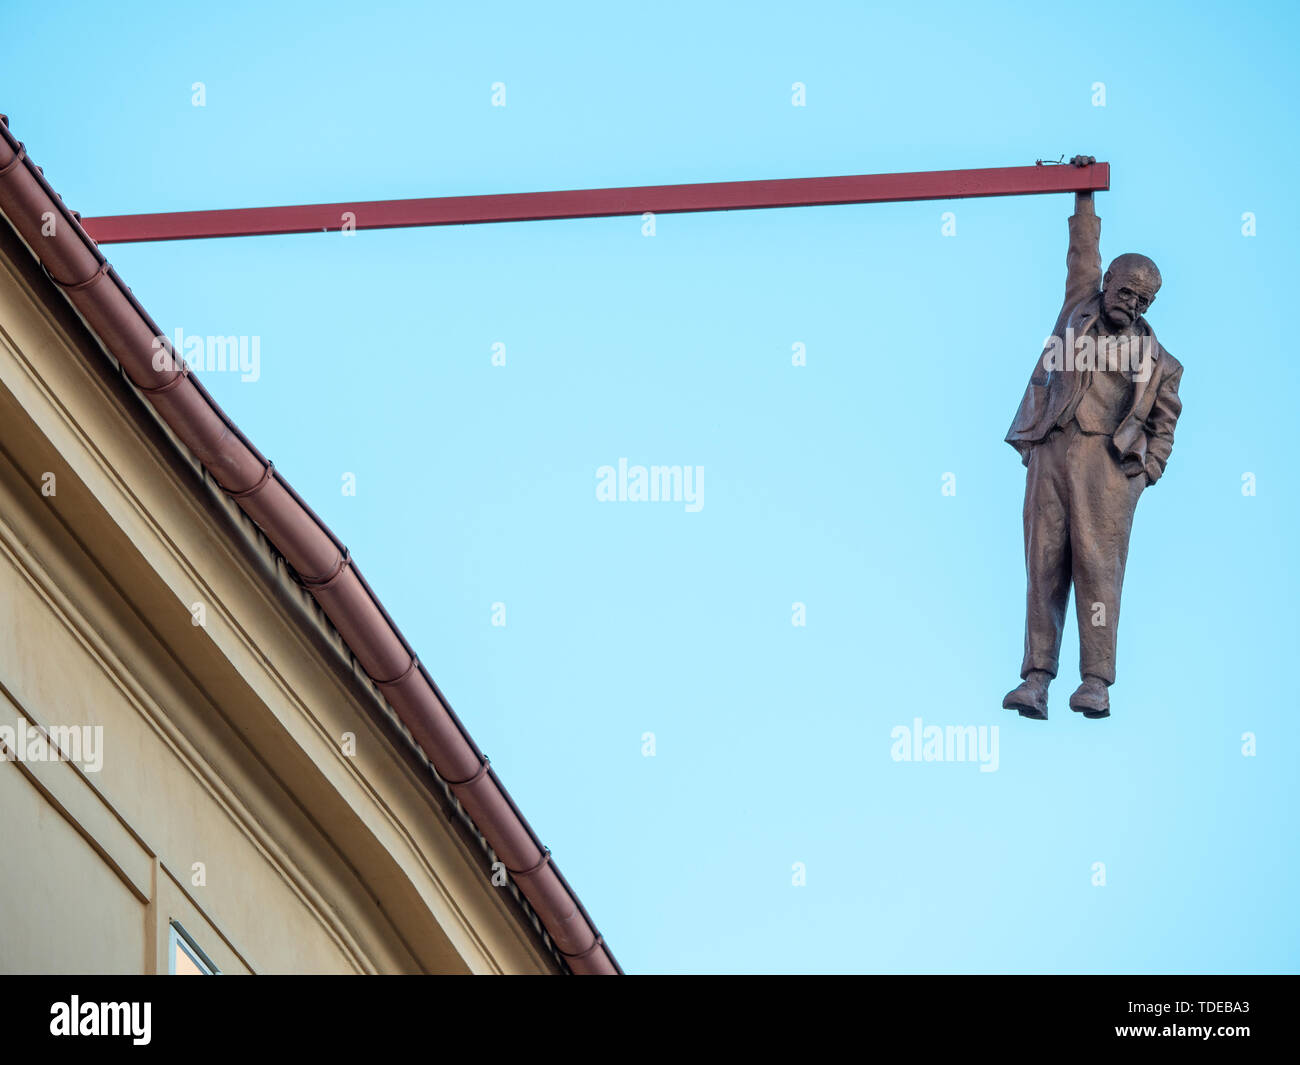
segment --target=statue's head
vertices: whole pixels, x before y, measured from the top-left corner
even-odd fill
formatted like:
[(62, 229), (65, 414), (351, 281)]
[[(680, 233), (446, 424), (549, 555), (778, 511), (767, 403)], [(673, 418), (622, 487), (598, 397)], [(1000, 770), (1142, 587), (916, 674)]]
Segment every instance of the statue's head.
[(1125, 253), (1112, 261), (1103, 278), (1102, 299), (1102, 310), (1107, 323), (1113, 328), (1122, 329), (1129, 326), (1147, 311), (1154, 301), (1162, 282), (1160, 273), (1154, 262), (1147, 256), (1135, 253)]

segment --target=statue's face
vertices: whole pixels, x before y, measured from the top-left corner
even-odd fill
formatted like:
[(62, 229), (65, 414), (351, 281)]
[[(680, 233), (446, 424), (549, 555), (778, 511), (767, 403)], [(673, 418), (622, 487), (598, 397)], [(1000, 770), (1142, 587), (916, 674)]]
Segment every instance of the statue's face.
[(1126, 271), (1112, 274), (1108, 272), (1104, 281), (1102, 297), (1102, 309), (1109, 324), (1114, 327), (1123, 328), (1130, 326), (1137, 318), (1144, 314), (1153, 302), (1159, 287), (1159, 282), (1153, 280), (1145, 271)]

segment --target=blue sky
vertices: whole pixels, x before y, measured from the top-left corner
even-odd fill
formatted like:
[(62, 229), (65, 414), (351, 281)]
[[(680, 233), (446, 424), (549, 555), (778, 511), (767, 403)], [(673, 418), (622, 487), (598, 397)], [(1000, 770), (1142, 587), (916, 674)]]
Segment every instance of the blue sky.
[[(999, 709), (1022, 658), (1024, 577), (1020, 523), (1025, 470), (1003, 437), (1062, 296), (1069, 196), (662, 216), (650, 238), (634, 218), (117, 246), (108, 256), (164, 330), (260, 337), (260, 379), (202, 375), (226, 410), (344, 541), (572, 883), (629, 972), (1295, 972), (1300, 940), (1297, 785), (1296, 469), (1291, 454), (1297, 371), (1283, 344), (1296, 272), (1296, 9), (1291, 4), (1091, 4), (1078, 16), (1056, 5), (785, 5), (348, 5), (9, 4), (0, 52), (0, 107), (70, 207), (101, 214), (589, 187), (1015, 165), (1082, 152), (1112, 163), (1112, 191), (1098, 195), (1103, 257), (1145, 251), (1165, 277), (1151, 325), (1186, 368), (1176, 446), (1166, 477), (1140, 501), (1130, 555), (1111, 719), (1088, 722), (1065, 707), (1078, 667), (1072, 619), (1046, 725)], [(705, 467), (704, 508), (596, 501), (596, 469), (621, 459)], [(927, 724), (999, 726), (999, 768), (893, 761), (891, 731), (919, 717)]]

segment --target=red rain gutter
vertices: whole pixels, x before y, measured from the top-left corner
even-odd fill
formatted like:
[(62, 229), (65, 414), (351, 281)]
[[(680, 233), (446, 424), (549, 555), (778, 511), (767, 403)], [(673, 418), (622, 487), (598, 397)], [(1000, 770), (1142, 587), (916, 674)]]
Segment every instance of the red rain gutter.
[[(167, 424), (288, 561), (417, 742), (513, 878), (573, 973), (614, 974), (622, 972), (582, 905), (439, 690), (362, 577), (339, 541), (253, 446), (188, 370), (154, 369), (154, 339), (163, 334), (101, 254), (72, 211), (68, 210), (0, 118), (0, 208), (51, 278)], [(43, 235), (47, 219), (54, 219), (53, 234)]]
[(95, 217), (81, 220), (86, 231), (98, 244), (333, 231), (348, 225), (357, 230), (629, 215), (848, 204), (1109, 190), (1109, 164), (1102, 162), (1083, 167), (1048, 165), (892, 174), (748, 181), (453, 197)]

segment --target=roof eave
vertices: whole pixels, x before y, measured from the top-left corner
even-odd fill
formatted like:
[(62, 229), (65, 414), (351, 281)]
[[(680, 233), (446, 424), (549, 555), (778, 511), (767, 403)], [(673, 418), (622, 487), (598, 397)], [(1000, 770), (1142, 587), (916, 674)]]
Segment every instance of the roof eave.
[(52, 280), (164, 421), (286, 559), (430, 761), (510, 873), (572, 972), (615, 975), (622, 971), (585, 910), (469, 734), (336, 537), (239, 430), (201, 384), (188, 372), (154, 323), (26, 153), (0, 115), (0, 208)]

